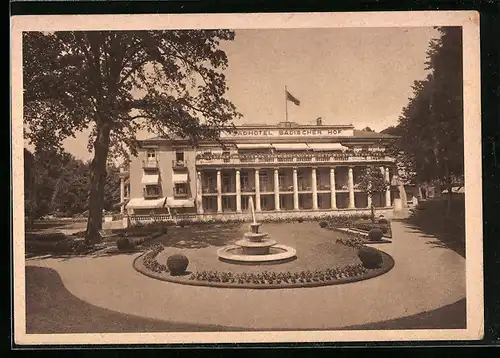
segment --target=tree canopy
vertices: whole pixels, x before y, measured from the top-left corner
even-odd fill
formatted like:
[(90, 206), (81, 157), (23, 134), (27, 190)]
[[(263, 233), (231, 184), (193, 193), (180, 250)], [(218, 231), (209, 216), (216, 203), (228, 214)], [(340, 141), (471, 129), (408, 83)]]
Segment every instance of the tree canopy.
[(415, 81), (412, 87), (414, 94), (400, 116), (397, 126), (384, 129), (383, 133), (396, 135), (401, 137), (391, 150), (398, 160), (401, 171), (407, 178), (401, 178), (407, 182), (415, 181), (421, 183), (437, 183), (441, 185), (451, 186), (453, 182), (463, 180), (463, 163), (464, 157), (463, 134), (462, 32), (460, 27), (438, 27), (440, 37), (431, 41), (428, 48), (426, 65), (429, 72), (426, 79)]
[(94, 154), (90, 169), (89, 219), (87, 229), (87, 240), (95, 242), (102, 224), (102, 213), (107, 161), (110, 154), (137, 152), (135, 137), (138, 130), (143, 129), (166, 136), (180, 136), (194, 142), (205, 138), (216, 139), (221, 128), (230, 125), (239, 115), (235, 107), (225, 96), (228, 89), (223, 71), (228, 65), (227, 56), (219, 47), (221, 41), (230, 41), (234, 39), (234, 32), (227, 30), (169, 30), (165, 31), (92, 31), (70, 32), (23, 32), (23, 54), (24, 116), (26, 137), (35, 145), (36, 150), (49, 148), (60, 151), (63, 140), (87, 128), (91, 130), (89, 138), (89, 150), (93, 148)]
[[(31, 221), (51, 213), (57, 213), (67, 216), (81, 214), (88, 210), (88, 197), (90, 189), (89, 172), (90, 164), (77, 159), (69, 153), (60, 153), (53, 151), (41, 151), (32, 153), (25, 148), (24, 152), (25, 158), (24, 186), (25, 190), (25, 214)], [(120, 185), (119, 168), (111, 165), (107, 167), (106, 187), (103, 206), (105, 210), (112, 211), (120, 201)]]

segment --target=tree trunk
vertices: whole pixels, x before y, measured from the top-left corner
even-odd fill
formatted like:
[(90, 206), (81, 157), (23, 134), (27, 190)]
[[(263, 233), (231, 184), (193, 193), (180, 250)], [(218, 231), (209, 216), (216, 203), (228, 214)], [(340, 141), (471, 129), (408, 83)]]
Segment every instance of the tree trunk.
[(375, 208), (373, 204), (373, 201), (370, 208), (371, 212), (371, 215), (370, 216), (372, 223), (375, 223)]
[(86, 232), (86, 243), (92, 245), (100, 242), (100, 237), (99, 232), (102, 228), (102, 214), (104, 198), (104, 188), (107, 174), (106, 167), (109, 149), (110, 129), (108, 126), (101, 123), (97, 123), (97, 135), (94, 144), (94, 156), (90, 168), (90, 180), (89, 207), (89, 214)]

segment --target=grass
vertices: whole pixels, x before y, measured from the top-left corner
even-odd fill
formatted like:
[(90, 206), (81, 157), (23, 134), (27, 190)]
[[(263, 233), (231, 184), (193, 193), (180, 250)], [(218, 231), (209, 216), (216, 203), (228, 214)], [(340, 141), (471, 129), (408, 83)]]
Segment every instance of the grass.
[(262, 224), (259, 231), (268, 233), (270, 239), (274, 239), (280, 244), (290, 246), (297, 250), (297, 260), (277, 265), (237, 265), (220, 261), (217, 258), (216, 250), (221, 247), (232, 244), (243, 237), (243, 233), (250, 230), (247, 224), (222, 225), (218, 227), (196, 226), (191, 226), (169, 230), (168, 234), (150, 242), (152, 243), (162, 243), (166, 249), (158, 255), (157, 260), (163, 264), (170, 255), (180, 253), (186, 255), (190, 261), (189, 271), (197, 271), (210, 270), (240, 272), (255, 272), (272, 271), (281, 272), (291, 270), (296, 271), (322, 269), (350, 264), (360, 264), (356, 249), (336, 243), (338, 237), (348, 237), (348, 234), (321, 229), (316, 222), (305, 222), (300, 224), (294, 223), (270, 223)]

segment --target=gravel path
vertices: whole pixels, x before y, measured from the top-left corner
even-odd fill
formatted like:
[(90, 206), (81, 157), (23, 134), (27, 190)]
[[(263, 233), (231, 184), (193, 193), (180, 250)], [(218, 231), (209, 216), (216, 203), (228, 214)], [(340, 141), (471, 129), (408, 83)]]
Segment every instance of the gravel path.
[[(139, 254), (74, 258), (69, 260), (53, 259), (28, 259), (26, 265), (46, 267), (56, 270), (70, 293), (82, 300), (97, 307), (144, 318), (183, 323), (187, 325), (206, 325), (230, 327), (247, 327), (255, 329), (337, 329), (341, 327), (364, 325), (415, 315), (455, 303), (465, 297), (465, 259), (451, 250), (432, 244), (437, 240), (432, 236), (423, 234), (399, 222), (393, 222), (393, 243), (376, 246), (394, 257), (396, 264), (392, 270), (377, 278), (349, 284), (314, 288), (274, 290), (255, 290), (225, 289), (179, 285), (147, 278), (133, 269), (132, 261)], [(443, 322), (431, 328), (445, 328), (449, 326)]]

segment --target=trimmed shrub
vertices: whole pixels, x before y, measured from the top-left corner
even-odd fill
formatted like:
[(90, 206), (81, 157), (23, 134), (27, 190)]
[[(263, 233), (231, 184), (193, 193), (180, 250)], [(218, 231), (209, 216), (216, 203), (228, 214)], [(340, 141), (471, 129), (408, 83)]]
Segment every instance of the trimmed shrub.
[(379, 241), (382, 239), (383, 233), (381, 229), (377, 228), (372, 228), (368, 233), (368, 239), (371, 241)]
[(388, 220), (384, 218), (380, 218), (378, 221), (379, 224), (388, 224)]
[(167, 267), (171, 274), (172, 275), (177, 275), (181, 274), (185, 272), (189, 263), (189, 262), (188, 258), (184, 255), (180, 254), (176, 254), (169, 256), (166, 263)]
[(134, 245), (130, 239), (125, 237), (121, 237), (117, 239), (116, 243), (118, 250), (122, 251), (126, 250), (130, 250), (134, 248)]
[(329, 224), (325, 221), (321, 221), (320, 223), (319, 221), (319, 226), (322, 228), (326, 228), (328, 225)]
[(365, 268), (370, 269), (374, 269), (378, 268), (382, 265), (383, 259), (382, 255), (381, 255), (380, 251), (370, 247), (362, 247), (358, 249), (358, 256), (362, 263)]
[(181, 219), (183, 220), (179, 220), (177, 223), (178, 226), (182, 228), (189, 225), (190, 223), (190, 221), (189, 220)]
[(297, 220), (298, 223), (301, 223), (305, 220), (303, 218), (299, 217)]
[(35, 240), (38, 242), (54, 242), (61, 241), (67, 239), (66, 235), (60, 232), (54, 232), (52, 233), (28, 234), (26, 234), (26, 240)]

